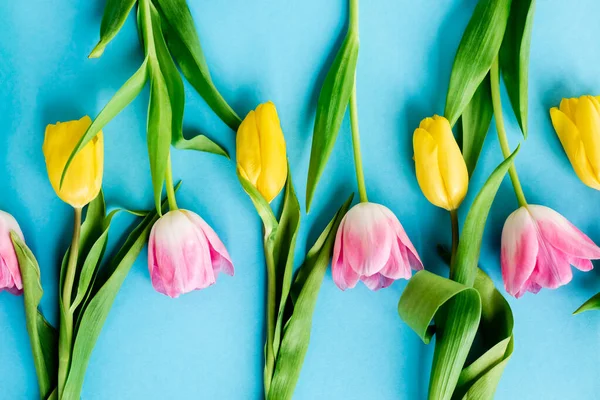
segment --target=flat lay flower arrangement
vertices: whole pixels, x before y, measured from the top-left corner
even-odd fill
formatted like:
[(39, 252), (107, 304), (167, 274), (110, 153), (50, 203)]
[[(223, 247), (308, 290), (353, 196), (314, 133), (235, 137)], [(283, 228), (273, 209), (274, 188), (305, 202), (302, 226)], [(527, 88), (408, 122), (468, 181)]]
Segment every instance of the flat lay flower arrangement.
[[(393, 134), (406, 144), (393, 149), (396, 171), (373, 166), (377, 132), (359, 116), (373, 114), (373, 104), (360, 96), (370, 84), (372, 33), (364, 35), (361, 22), (373, 5), (357, 0), (343, 1), (333, 14), (342, 30), (333, 34), (327, 60), (312, 66), (314, 79), (303, 84), (314, 88), (313, 99), (302, 109), (309, 127), (301, 139), (288, 110), (281, 112), (279, 91), (266, 89), (240, 107), (205, 54), (202, 44), (212, 40), (185, 0), (107, 0), (98, 23), (99, 39), (82, 58), (103, 59), (123, 41), (140, 54), (140, 63), (100, 105), (58, 122), (50, 112), (43, 129), (27, 134), (44, 139), (40, 146), (27, 148), (27, 155), (44, 161), (44, 182), (72, 212), (57, 229), (69, 239), (35, 238), (26, 214), (12, 211), (0, 197), (0, 279), (1, 301), (12, 295), (21, 297), (19, 312), (27, 334), (31, 360), (37, 380), (37, 398), (55, 400), (103, 397), (85, 389), (98, 354), (112, 345), (101, 341), (111, 316), (123, 312), (123, 301), (144, 308), (144, 299), (122, 295), (132, 268), (147, 264), (144, 281), (175, 310), (197, 291), (213, 297), (215, 287), (240, 279), (238, 272), (252, 270), (262, 281), (244, 283), (261, 291), (252, 326), (235, 325), (235, 331), (257, 331), (261, 344), (244, 363), (261, 366), (258, 395), (239, 392), (239, 398), (293, 399), (299, 387), (312, 398), (324, 398), (301, 371), (328, 360), (310, 350), (330, 305), (319, 294), (335, 288), (342, 301), (358, 292), (373, 298), (379, 309), (393, 310), (385, 315), (430, 355), (403, 362), (418, 365), (419, 395), (404, 393), (398, 385), (394, 398), (493, 399), (500, 385), (523, 385), (503, 377), (529, 343), (519, 338), (517, 311), (529, 307), (528, 299), (540, 292), (575, 293), (574, 276), (600, 291), (600, 283), (592, 270), (600, 252), (591, 224), (578, 225), (570, 220), (570, 203), (551, 208), (553, 191), (569, 190), (529, 174), (524, 156), (531, 145), (551, 141), (559, 149), (543, 162), (560, 165), (571, 186), (592, 199), (600, 188), (600, 98), (584, 85), (560, 94), (543, 111), (532, 103), (531, 67), (538, 21), (536, 0), (475, 0), (447, 59), (446, 73), (437, 78), (436, 100), (411, 110), (410, 125)], [(119, 115), (143, 104), (143, 156), (150, 197), (142, 206), (130, 209), (104, 193), (109, 150), (131, 133), (116, 130)], [(240, 207), (251, 207), (259, 218), (236, 222), (239, 232), (253, 232), (258, 262), (238, 252), (236, 240), (249, 243), (214, 223), (230, 211), (200, 207), (181, 193), (196, 188), (198, 196), (222, 196), (218, 189), (182, 179), (182, 155), (201, 159), (211, 167), (194, 172), (199, 176), (217, 174), (216, 169), (230, 169)], [(187, 133), (185, 119), (200, 101), (225, 135)], [(360, 364), (334, 378), (336, 385), (361, 385), (372, 399), (386, 398), (361, 374)], [(564, 319), (597, 318), (600, 293), (574, 306)], [(408, 193), (389, 194), (381, 188), (390, 173), (403, 177), (419, 202), (404, 201)], [(592, 338), (587, 355), (595, 365), (600, 361), (597, 323), (579, 334)], [(435, 241), (414, 228), (431, 220), (420, 215), (435, 215)], [(48, 246), (59, 246), (55, 266), (38, 256)], [(130, 387), (143, 387), (156, 374), (139, 372)], [(371, 358), (369, 368), (388, 370), (394, 361)], [(210, 377), (213, 369), (200, 355), (197, 374)], [(404, 351), (372, 351), (379, 357), (399, 357)], [(122, 34), (129, 22), (136, 25), (137, 37)], [(560, 359), (549, 348), (541, 364)], [(357, 332), (339, 329), (335, 337), (356, 337)], [(236, 387), (236, 371), (228, 372), (227, 385)], [(502, 195), (503, 221), (494, 212)], [(345, 174), (331, 167), (343, 157)], [(520, 393), (525, 400), (546, 392), (540, 387), (537, 393)], [(387, 374), (403, 382), (402, 370)], [(362, 345), (372, 347), (384, 345), (369, 339)], [(218, 333), (235, 341), (237, 332)], [(152, 318), (167, 323), (168, 316), (156, 314)], [(114, 222), (127, 215), (130, 226)], [(410, 344), (397, 341), (392, 346), (401, 349)], [(304, 151), (307, 163), (296, 162)], [(196, 308), (206, 307), (198, 296)], [(404, 108), (390, 105), (396, 114)], [(94, 97), (93, 90), (79, 94)]]

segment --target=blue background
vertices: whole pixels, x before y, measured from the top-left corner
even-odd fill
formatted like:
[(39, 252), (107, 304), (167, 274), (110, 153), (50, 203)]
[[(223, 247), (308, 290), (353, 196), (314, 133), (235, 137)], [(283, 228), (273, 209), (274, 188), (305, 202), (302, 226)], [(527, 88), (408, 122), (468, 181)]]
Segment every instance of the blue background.
[[(178, 196), (180, 205), (196, 211), (211, 224), (228, 247), (236, 267), (236, 277), (221, 276), (216, 286), (172, 300), (152, 290), (144, 252), (134, 265), (114, 305), (91, 359), (83, 394), (84, 399), (259, 399), (262, 395), (262, 361), (265, 278), (259, 218), (237, 181), (233, 162), (208, 154), (174, 151), (174, 175), (185, 182)], [(54, 323), (59, 259), (70, 241), (72, 210), (55, 196), (47, 179), (41, 148), (45, 124), (96, 114), (143, 60), (132, 16), (100, 60), (85, 58), (97, 42), (104, 0), (4, 1), (0, 4), (0, 208), (15, 215), (40, 263), (44, 290), (43, 309)], [(449, 243), (448, 214), (428, 203), (417, 187), (412, 160), (411, 134), (422, 118), (442, 112), (452, 61), (476, 0), (363, 1), (360, 8), (361, 47), (358, 70), (358, 99), (367, 188), (372, 201), (386, 204), (398, 215), (429, 270), (445, 271), (434, 250), (437, 243)], [(317, 93), (345, 30), (346, 0), (231, 0), (227, 1), (191, 0), (190, 5), (216, 85), (241, 116), (266, 99), (276, 102), (285, 133), (294, 182), (303, 204)], [(334, 286), (329, 272), (323, 283), (314, 318), (312, 340), (296, 392), (295, 399), (423, 399), (426, 395), (433, 347), (424, 344), (399, 318), (396, 309), (405, 280), (375, 294), (361, 285), (344, 293)], [(600, 244), (599, 193), (583, 185), (575, 176), (552, 129), (547, 111), (564, 97), (600, 93), (599, 2), (595, 0), (538, 0), (531, 52), (529, 136), (516, 162), (529, 201), (554, 207)], [(575, 273), (571, 285), (510, 301), (515, 317), (515, 351), (498, 388), (497, 399), (591, 399), (600, 397), (600, 312), (571, 316), (571, 312), (600, 288), (600, 272)], [(105, 128), (105, 189), (108, 203), (132, 208), (153, 207), (145, 140), (147, 90)], [(34, 399), (38, 394), (24, 318), (22, 299), (3, 292), (0, 296), (0, 399)], [(345, 121), (333, 154), (319, 186), (311, 214), (303, 218), (296, 265), (342, 201), (355, 188), (349, 124)], [(518, 206), (507, 178), (490, 213), (482, 248), (481, 265), (502, 288), (499, 261), (500, 234), (504, 220)], [(204, 132), (234, 152), (234, 135), (187, 85), (186, 133)], [(475, 173), (461, 217), (488, 174), (502, 160), (493, 127)], [(505, 95), (505, 113), (512, 147), (522, 140)], [(115, 244), (134, 220), (120, 216), (110, 236)]]

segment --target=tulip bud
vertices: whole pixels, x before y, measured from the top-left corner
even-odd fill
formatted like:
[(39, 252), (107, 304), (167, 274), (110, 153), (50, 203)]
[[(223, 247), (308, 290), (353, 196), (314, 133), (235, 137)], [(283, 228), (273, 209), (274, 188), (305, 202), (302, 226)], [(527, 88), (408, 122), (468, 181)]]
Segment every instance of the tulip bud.
[(409, 279), (412, 273), (410, 269), (421, 270), (423, 266), (417, 253), (398, 219), (387, 207), (374, 203), (364, 202), (356, 205), (345, 215), (337, 231), (332, 262), (332, 272), (333, 280), (340, 289), (344, 290), (355, 287), (360, 279), (370, 290), (377, 290), (387, 287), (400, 278)]
[(17, 222), (12, 215), (0, 210), (0, 291), (5, 290), (13, 294), (20, 295), (23, 289), (22, 281), (17, 257), (10, 235), (10, 231), (15, 232), (23, 241), (23, 234)]
[(68, 159), (77, 144), (92, 123), (88, 115), (79, 120), (47, 125), (43, 147), (49, 180), (58, 197), (75, 208), (82, 208), (90, 202), (98, 195), (102, 184), (104, 151), (103, 144), (103, 136), (101, 131), (74, 157), (66, 173), (62, 188), (60, 184), (62, 174)]
[(211, 227), (198, 215), (190, 211), (180, 209), (167, 212), (154, 225), (151, 231), (148, 253), (148, 264), (153, 286), (157, 291), (173, 298), (197, 289), (203, 289), (215, 283), (218, 273), (222, 271), (233, 277), (234, 269), (230, 257), (225, 247)]
[(250, 111), (238, 129), (236, 141), (237, 161), (238, 168), (241, 172), (243, 177), (253, 184), (269, 203), (280, 193), (285, 184), (287, 176), (287, 163), (285, 141), (275, 105), (271, 101), (258, 106), (255, 111)]
[(449, 123), (446, 118), (435, 115), (433, 118), (427, 118), (421, 121), (419, 128), (415, 130), (413, 138), (414, 158), (418, 183), (424, 195), (432, 204), (450, 211), (458, 208), (466, 195), (468, 187), (468, 172), (466, 164), (453, 134)]
[(599, 98), (591, 96), (583, 96), (579, 98), (563, 99), (559, 108), (553, 107), (550, 111), (552, 123), (563, 147), (577, 175), (583, 183), (595, 189), (600, 190), (600, 103)]
[(571, 265), (582, 271), (590, 271), (593, 267), (591, 259), (600, 259), (600, 249), (592, 240), (573, 225), (564, 217), (548, 207), (536, 205), (527, 205), (519, 208), (507, 218), (502, 232), (501, 259), (502, 274), (506, 291), (510, 294), (518, 298), (528, 291), (536, 294), (542, 288), (555, 289), (570, 282), (572, 278)]

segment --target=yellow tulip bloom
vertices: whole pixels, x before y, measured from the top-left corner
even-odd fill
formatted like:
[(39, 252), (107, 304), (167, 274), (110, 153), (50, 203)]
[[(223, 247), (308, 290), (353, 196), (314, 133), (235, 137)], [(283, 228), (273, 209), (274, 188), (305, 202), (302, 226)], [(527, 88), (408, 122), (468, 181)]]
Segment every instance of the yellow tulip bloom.
[(446, 118), (435, 115), (434, 117), (424, 119), (415, 131), (413, 136), (414, 158), (418, 183), (425, 196), (432, 204), (450, 211), (458, 208), (467, 193), (468, 185), (468, 171), (463, 157), (453, 134), (449, 123)]
[(268, 202), (272, 201), (280, 192), (285, 184), (287, 176), (287, 162), (285, 141), (275, 105), (271, 101), (258, 106), (255, 111), (250, 111), (241, 124), (238, 130), (236, 140), (237, 162), (238, 168), (241, 172), (243, 177), (253, 184)]
[(90, 116), (86, 116), (77, 121), (59, 122), (55, 125), (50, 124), (46, 127), (43, 151), (45, 157), (48, 175), (51, 184), (60, 199), (76, 208), (82, 208), (94, 199), (98, 194), (101, 188), (103, 173), (103, 159), (104, 153), (102, 132), (100, 132), (75, 156), (70, 165), (61, 188), (60, 183), (63, 170), (70, 155), (78, 142), (91, 124)]
[(588, 96), (583, 96), (579, 98), (563, 99), (559, 108), (553, 107), (550, 111), (552, 123), (563, 147), (577, 175), (583, 183), (600, 191), (600, 97)]

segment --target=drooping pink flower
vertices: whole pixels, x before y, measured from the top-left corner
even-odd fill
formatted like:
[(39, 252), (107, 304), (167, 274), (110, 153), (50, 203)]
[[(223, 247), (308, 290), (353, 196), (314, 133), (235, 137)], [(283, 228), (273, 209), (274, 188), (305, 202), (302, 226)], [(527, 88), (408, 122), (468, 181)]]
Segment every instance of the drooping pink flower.
[(0, 292), (4, 290), (17, 295), (22, 294), (23, 288), (21, 276), (18, 261), (13, 244), (10, 237), (10, 232), (13, 231), (23, 240), (23, 234), (17, 222), (13, 216), (5, 212), (0, 210)]
[(411, 268), (417, 270), (423, 269), (422, 263), (415, 249), (395, 215), (385, 206), (374, 203), (364, 202), (356, 205), (344, 217), (337, 232), (332, 262), (332, 270), (333, 280), (340, 289), (344, 290), (355, 287), (359, 279), (370, 289), (375, 291), (389, 286), (396, 280), (402, 278), (409, 279), (412, 273)]
[(502, 273), (506, 291), (517, 298), (521, 297), (527, 291), (537, 293), (543, 288), (555, 289), (571, 281), (572, 277), (571, 265), (582, 271), (588, 271), (594, 268), (590, 260), (600, 258), (600, 248), (588, 237), (561, 215), (548, 207), (536, 205), (527, 205), (519, 208), (507, 218), (502, 232), (501, 261)]
[(175, 298), (182, 294), (199, 289), (203, 289), (215, 283), (217, 276), (221, 271), (231, 276), (234, 274), (234, 268), (227, 250), (212, 228), (198, 215), (190, 211), (178, 209), (168, 212), (157, 221), (152, 229), (149, 242), (148, 265), (153, 287), (159, 292)]

